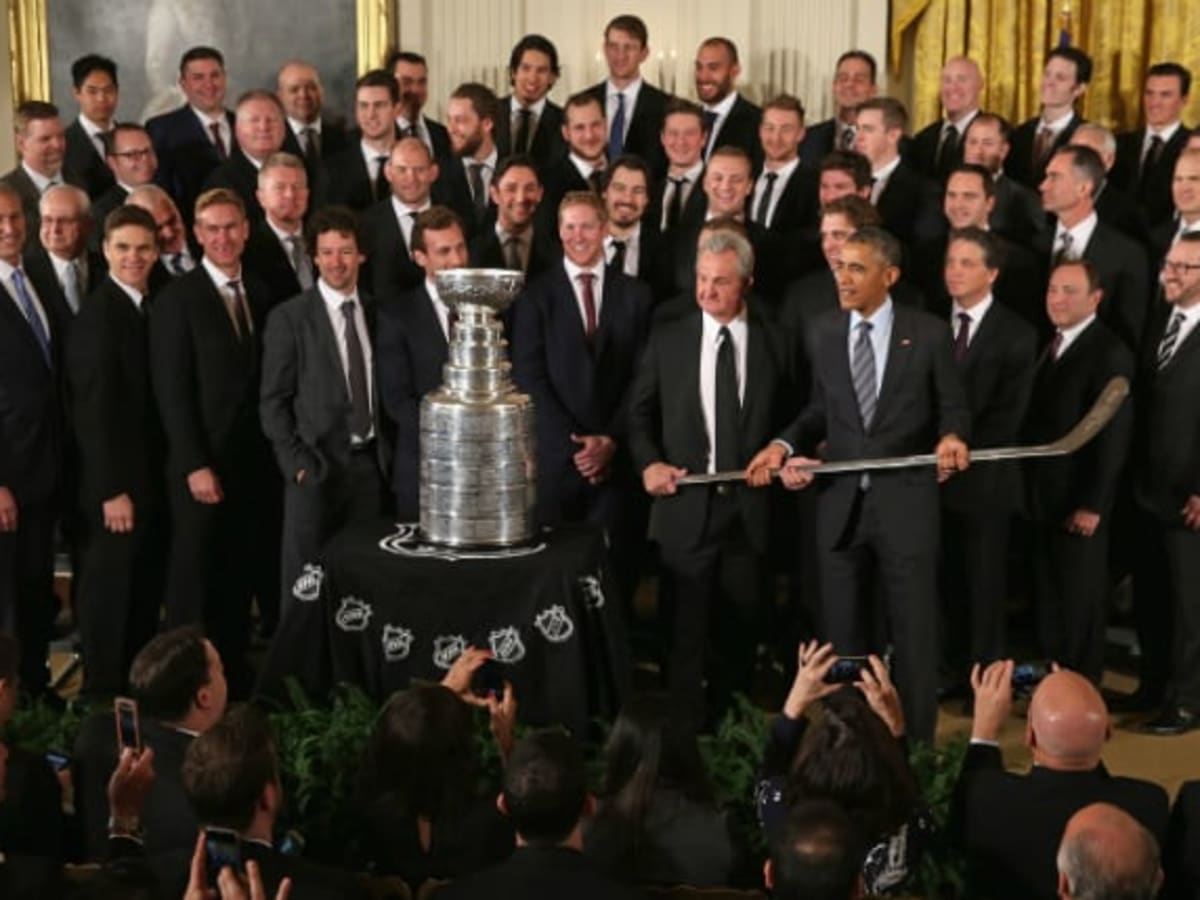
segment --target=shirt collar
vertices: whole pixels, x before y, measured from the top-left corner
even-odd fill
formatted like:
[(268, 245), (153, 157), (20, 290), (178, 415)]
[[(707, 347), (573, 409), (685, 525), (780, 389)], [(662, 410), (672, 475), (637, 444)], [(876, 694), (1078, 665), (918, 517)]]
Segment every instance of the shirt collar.
[(214, 264), (205, 255), (201, 257), (201, 265), (207, 273), (214, 284), (219, 288), (224, 288), (231, 281), (240, 281), (242, 276), (240, 264), (237, 275), (231, 276), (226, 274)]
[(951, 321), (953, 327), (957, 328), (959, 314), (965, 314), (971, 319), (972, 323), (978, 325), (986, 315), (993, 302), (993, 295), (989, 292), (980, 302), (968, 309), (961, 307), (957, 301), (952, 301), (952, 312)]
[(21, 167), (34, 184), (40, 194), (45, 192), (53, 180), (62, 184), (62, 175), (61, 170), (52, 177), (48, 177), (32, 169), (22, 160)]
[(409, 206), (401, 201), (393, 194), (391, 197), (392, 206), (398, 221), (405, 215), (409, 213), (416, 213), (418, 214), (427, 210), (432, 206), (431, 201), (427, 198), (425, 202), (421, 205), (416, 207)]
[(126, 284), (114, 276), (110, 273), (109, 277), (115, 285), (123, 291), (132, 301), (139, 310), (142, 307), (145, 295), (132, 286)]
[(952, 120), (947, 118), (943, 120), (943, 132), (945, 124), (953, 125), (957, 132), (960, 138), (964, 135), (966, 130), (981, 110), (977, 107), (962, 115), (958, 120)]
[(1071, 253), (1076, 255), (1075, 258), (1084, 251), (1098, 223), (1098, 214), (1093, 210), (1090, 214), (1070, 229), (1065, 228), (1061, 221), (1057, 221), (1055, 233), (1053, 248), (1057, 250), (1063, 232), (1069, 232), (1072, 237)]
[(1064, 129), (1065, 129), (1075, 114), (1073, 110), (1052, 121), (1047, 121), (1043, 119), (1039, 118), (1038, 129), (1046, 128), (1056, 135)]
[(294, 237), (303, 238), (303, 229), (301, 228), (294, 232), (287, 232), (277, 226), (269, 217), (264, 217), (268, 226), (281, 242), (285, 242)]
[(584, 160), (573, 152), (569, 152), (568, 157), (575, 167), (585, 179), (589, 178), (594, 172), (601, 170), (601, 167), (593, 165)]
[(704, 160), (700, 159), (681, 175), (668, 175), (668, 178), (684, 178), (691, 185), (697, 185), (703, 173), (704, 169)]
[(1169, 143), (1181, 126), (1181, 121), (1177, 120), (1172, 123), (1162, 128), (1155, 130), (1149, 127), (1145, 128), (1145, 140), (1147, 144), (1156, 135), (1160, 137), (1164, 143)]
[(771, 169), (764, 167), (763, 171), (760, 176), (765, 175), (772, 172), (777, 175), (776, 183), (786, 182), (801, 162), (798, 156), (777, 169)]
[(344, 295), (336, 291), (328, 285), (322, 277), (318, 277), (317, 284), (318, 291), (328, 308), (339, 313), (341, 312), (341, 307), (344, 302), (348, 300), (353, 300), (357, 303), (359, 301), (356, 290), (348, 295)]
[(872, 176), (876, 181), (888, 179), (903, 160), (898, 154), (894, 159), (878, 170), (872, 172)]
[(200, 110), (194, 106), (190, 106), (193, 112), (200, 120), (207, 131), (208, 126), (215, 123), (222, 126), (222, 130), (229, 125), (223, 111), (216, 116), (212, 116)]
[(890, 326), (894, 317), (894, 304), (889, 294), (882, 305), (868, 318), (864, 317), (858, 310), (852, 310), (850, 314), (850, 330), (854, 330), (861, 321), (870, 321), (875, 332)]
[(733, 90), (728, 95), (715, 105), (704, 105), (705, 111), (716, 113), (719, 119), (728, 114), (736, 102), (739, 95), (737, 91)]
[(702, 338), (705, 344), (718, 342), (721, 327), (728, 327), (733, 336), (735, 343), (747, 333), (748, 309), (744, 302), (742, 308), (737, 316), (724, 326), (706, 311), (701, 310), (702, 322)]
[(532, 113), (534, 117), (540, 119), (544, 112), (548, 99), (548, 95), (545, 95), (535, 102), (526, 106), (521, 103), (514, 95), (511, 102), (512, 115), (516, 115), (522, 109), (527, 109)]
[(635, 103), (639, 92), (643, 83), (643, 78), (639, 75), (635, 80), (631, 82), (623, 88), (619, 89), (610, 80), (606, 82), (606, 101), (614, 95), (619, 93), (625, 96), (627, 116)]
[(289, 126), (296, 135), (302, 134), (305, 130), (309, 130), (313, 131), (319, 135), (321, 134), (321, 121), (319, 117), (312, 122), (302, 122), (289, 116), (287, 120)]
[(80, 124), (89, 137), (93, 137), (107, 133), (106, 130), (91, 120), (81, 113), (77, 116)]
[(589, 273), (593, 274), (596, 278), (595, 284), (598, 286), (603, 277), (605, 265), (604, 256), (602, 253), (600, 258), (593, 266), (585, 268), (577, 265), (568, 257), (564, 255), (563, 260), (565, 269), (568, 277), (572, 285), (576, 285), (579, 274)]
[(1061, 329), (1062, 339), (1062, 345), (1059, 353), (1061, 354), (1070, 343), (1071, 343), (1096, 320), (1096, 314), (1094, 313), (1081, 322), (1066, 329)]

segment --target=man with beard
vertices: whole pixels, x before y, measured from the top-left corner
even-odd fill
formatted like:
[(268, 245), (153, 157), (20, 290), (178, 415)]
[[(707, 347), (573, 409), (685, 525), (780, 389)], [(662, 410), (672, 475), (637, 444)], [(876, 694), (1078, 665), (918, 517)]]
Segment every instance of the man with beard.
[(559, 75), (559, 62), (556, 46), (542, 35), (532, 34), (521, 38), (511, 51), (509, 63), (509, 74), (512, 93), (496, 103), (494, 138), (501, 158), (513, 154), (524, 154), (532, 156), (541, 174), (567, 152), (562, 136), (563, 110), (547, 98)]
[(726, 145), (738, 146), (751, 158), (753, 170), (761, 166), (761, 149), (758, 142), (758, 129), (762, 114), (761, 109), (741, 96), (733, 87), (740, 72), (737, 46), (725, 37), (712, 37), (705, 40), (698, 49), (694, 69), (696, 95), (703, 108), (708, 139), (704, 154), (705, 161), (709, 160), (717, 148)]
[(395, 51), (389, 56), (384, 68), (392, 72), (399, 87), (399, 112), (395, 121), (399, 137), (416, 137), (426, 145), (435, 160), (447, 158), (451, 152), (448, 132), (444, 125), (423, 115), (422, 111), (428, 99), (428, 67), (425, 57), (415, 52)]
[(592, 93), (580, 92), (568, 98), (564, 108), (563, 138), (567, 147), (567, 155), (543, 170), (543, 181), (545, 192), (541, 215), (546, 230), (557, 232), (554, 227), (559, 204), (567, 193), (590, 190), (598, 195), (602, 190), (606, 160), (606, 141), (607, 127), (602, 103)]
[(989, 215), (990, 229), (1016, 243), (1029, 248), (1047, 228), (1047, 219), (1036, 192), (1004, 172), (1004, 164), (1010, 152), (1011, 125), (1002, 117), (992, 113), (982, 112), (973, 119), (964, 136), (963, 162), (967, 164), (983, 166), (993, 177), (995, 203)]
[(421, 267), (413, 261), (411, 240), (415, 219), (432, 205), (431, 191), (438, 177), (439, 169), (427, 146), (417, 138), (405, 137), (396, 142), (385, 170), (390, 189), (389, 196), (367, 209), (362, 219), (365, 234), (367, 262), (361, 277), (379, 303), (387, 303), (402, 292), (410, 290), (420, 284), (424, 277)]
[(341, 151), (347, 144), (347, 137), (341, 122), (323, 116), (323, 89), (317, 68), (297, 59), (284, 64), (278, 72), (276, 94), (286, 113), (286, 131), (282, 149), (305, 161), (309, 184), (314, 183), (320, 172), (320, 162), (323, 157)]
[(804, 136), (804, 108), (797, 97), (783, 94), (765, 104), (758, 135), (764, 161), (750, 200), (750, 218), (765, 229), (789, 252), (779, 266), (781, 279), (785, 284), (821, 263), (816, 233), (818, 214), (817, 197), (818, 193), (817, 170), (804, 165), (799, 155), (799, 146)]
[(496, 219), (491, 228), (485, 228), (471, 240), (468, 249), (471, 267), (504, 268), (524, 272), (528, 279), (538, 275), (555, 262), (559, 251), (555, 241), (542, 232), (537, 214), (543, 195), (535, 162), (531, 157), (519, 154), (507, 157), (499, 164), (490, 189), (491, 197), (496, 210)]
[(389, 195), (390, 190), (386, 177), (386, 165), (396, 141), (395, 117), (399, 94), (396, 81), (390, 73), (377, 68), (366, 73), (356, 81), (354, 110), (360, 140), (340, 152), (324, 157), (321, 179), (316, 186), (319, 199), (314, 205), (317, 209), (327, 205), (343, 205), (359, 212)]
[(450, 96), (447, 111), (447, 120), (452, 156), (440, 164), (439, 189), (447, 204), (457, 212), (463, 220), (469, 237), (482, 230), (490, 211), (490, 189), (500, 155), (494, 137), (499, 101), (490, 89), (480, 83), (465, 83), (458, 86)]
[(236, 107), (235, 118), (236, 146), (225, 161), (210, 174), (205, 183), (206, 190), (220, 187), (232, 190), (242, 199), (249, 220), (253, 223), (263, 220), (263, 210), (257, 198), (257, 175), (265, 160), (283, 147), (286, 130), (284, 109), (276, 95), (264, 90), (251, 90), (239, 97)]
[(604, 240), (606, 260), (613, 268), (650, 285), (654, 285), (654, 265), (658, 253), (659, 237), (658, 230), (652, 227), (643, 228), (643, 218), (649, 206), (649, 167), (639, 156), (625, 155), (615, 159), (608, 171), (603, 196), (607, 213), (607, 234)]

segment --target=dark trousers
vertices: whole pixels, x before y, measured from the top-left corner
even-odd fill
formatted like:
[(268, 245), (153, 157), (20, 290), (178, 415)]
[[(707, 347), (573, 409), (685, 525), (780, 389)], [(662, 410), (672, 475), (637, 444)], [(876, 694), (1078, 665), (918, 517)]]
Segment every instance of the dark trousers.
[(19, 674), (23, 688), (33, 694), (41, 693), (47, 685), (47, 648), (52, 635), (57, 604), (53, 590), (54, 568), (54, 531), (56, 508), (54, 501), (22, 502), (18, 499), (18, 528), (13, 532), (0, 533), (0, 629), (15, 636), (20, 646), (21, 665)]
[(1143, 514), (1138, 517), (1138, 550), (1135, 569), (1135, 614), (1141, 652), (1140, 665), (1141, 686), (1152, 694), (1169, 693), (1172, 703), (1200, 714), (1200, 533), (1180, 525), (1166, 525), (1154, 517)]
[(976, 662), (986, 663), (1003, 658), (1005, 650), (1005, 610), (1007, 555), (1010, 527), (1010, 514), (993, 510), (963, 512), (943, 506), (942, 512), (941, 547), (941, 594), (944, 613), (943, 646), (952, 684), (966, 683), (971, 665)]
[(104, 697), (123, 692), (132, 658), (156, 632), (164, 588), (169, 541), (169, 530), (161, 499), (134, 499), (134, 529), (127, 533), (112, 533), (105, 528), (100, 508), (89, 516), (80, 584), (77, 596), (79, 624), (85, 665), (84, 693), (91, 696)]
[(351, 452), (345, 467), (330, 464), (325, 478), (318, 482), (310, 477), (298, 485), (293, 481), (285, 485), (280, 561), (281, 617), (286, 615), (293, 598), (293, 588), (305, 565), (316, 560), (322, 545), (348, 523), (370, 521), (383, 514), (388, 504), (389, 494), (372, 445)]
[[(838, 655), (883, 654), (885, 643), (878, 636), (890, 634), (894, 655), (891, 672), (903, 706), (909, 737), (932, 743), (937, 719), (938, 660), (937, 605), (937, 554), (936, 537), (931, 546), (915, 546), (912, 538), (885, 527), (873, 490), (859, 491), (842, 537), (833, 547), (822, 547), (820, 558), (821, 602), (821, 639), (831, 641)], [(886, 627), (882, 627), (875, 614), (876, 596), (881, 596)]]
[(1104, 636), (1108, 587), (1108, 528), (1103, 522), (1091, 538), (1066, 532), (1060, 522), (1048, 523), (1034, 523), (1032, 557), (1037, 626), (1041, 654), (1047, 658), (1082, 674), (1098, 685), (1103, 672)]
[[(748, 542), (737, 498), (738, 487), (712, 489), (703, 537), (695, 547), (686, 550), (662, 546), (663, 592), (674, 621), (668, 667), (668, 690), (681, 722), (692, 728), (700, 728), (710, 713), (718, 713), (729, 703), (732, 693), (749, 689), (753, 669), (754, 653), (766, 591), (767, 567), (763, 555)], [(706, 671), (709, 676), (712, 709), (706, 702), (703, 683)]]

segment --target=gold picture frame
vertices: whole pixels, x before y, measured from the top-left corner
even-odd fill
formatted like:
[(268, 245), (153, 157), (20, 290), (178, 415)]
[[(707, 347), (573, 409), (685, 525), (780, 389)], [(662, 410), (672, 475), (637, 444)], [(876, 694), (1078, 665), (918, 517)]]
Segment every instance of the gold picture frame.
[[(14, 104), (31, 99), (49, 99), (50, 93), (48, 0), (8, 0), (8, 7), (13, 97)], [(356, 23), (356, 68), (358, 75), (381, 65), (394, 33), (393, 18), (394, 0), (355, 0)]]

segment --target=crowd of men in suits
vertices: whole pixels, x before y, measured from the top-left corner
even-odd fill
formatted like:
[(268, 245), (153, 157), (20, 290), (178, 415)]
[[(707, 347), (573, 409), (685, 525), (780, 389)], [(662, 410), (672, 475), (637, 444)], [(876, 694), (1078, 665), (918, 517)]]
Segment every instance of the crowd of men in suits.
[[(739, 50), (725, 37), (705, 39), (695, 54), (695, 101), (665, 95), (640, 74), (650, 46), (643, 21), (621, 14), (605, 27), (606, 80), (557, 104), (549, 99), (560, 65), (553, 42), (528, 34), (512, 48), (508, 97), (468, 82), (450, 92), (444, 125), (426, 116), (428, 65), (419, 53), (397, 52), (356, 81), (351, 129), (324, 108), (319, 72), (299, 60), (281, 66), (275, 91), (249, 90), (227, 109), (225, 60), (216, 48), (192, 47), (179, 62), (183, 106), (139, 124), (117, 121), (118, 75), (112, 60), (89, 54), (71, 66), (79, 115), (67, 128), (52, 104), (28, 100), (16, 112), (18, 166), (0, 183), (0, 372), (0, 614), (27, 650), (22, 678), (34, 693), (44, 688), (56, 530), (70, 549), (89, 694), (112, 694), (157, 623), (203, 623), (242, 695), (253, 597), (267, 633), (292, 599), (292, 585), (329, 537), (350, 521), (417, 512), (419, 398), (439, 383), (455, 316), (437, 294), (436, 272), (465, 265), (521, 269), (528, 285), (506, 318), (515, 378), (538, 406), (539, 512), (544, 523), (588, 520), (608, 529), (614, 574), (628, 599), (644, 569), (647, 528), (659, 551), (669, 687), (695, 726), (747, 679), (757, 645), (810, 628), (848, 655), (890, 647), (912, 734), (932, 739), (939, 690), (963, 685), (966, 662), (1002, 658), (1013, 516), (1026, 517), (1040, 652), (1098, 682), (1103, 666), (1106, 597), (1114, 567), (1133, 567), (1143, 680), (1125, 705), (1160, 711), (1145, 727), (1172, 735), (1200, 725), (1200, 406), (1200, 336), (1200, 144), (1180, 121), (1192, 76), (1178, 63), (1155, 64), (1145, 73), (1145, 128), (1117, 136), (1076, 113), (1093, 69), (1082, 50), (1058, 47), (1046, 58), (1039, 115), (1017, 126), (978, 107), (984, 77), (972, 59), (950, 59), (942, 75), (943, 118), (910, 137), (906, 107), (877, 93), (876, 60), (860, 49), (843, 53), (832, 76), (835, 116), (809, 126), (801, 100), (782, 94), (757, 107), (738, 91)], [(968, 466), (969, 448), (1053, 440), (1075, 425), (1116, 375), (1134, 380), (1134, 400), (1078, 455), (1026, 467)], [(827, 477), (794, 497), (766, 486), (807, 487), (813, 462), (935, 451), (934, 467)], [(771, 575), (781, 569), (811, 587), (782, 619), (771, 613)], [(685, 475), (744, 470), (745, 483), (680, 484)]]

